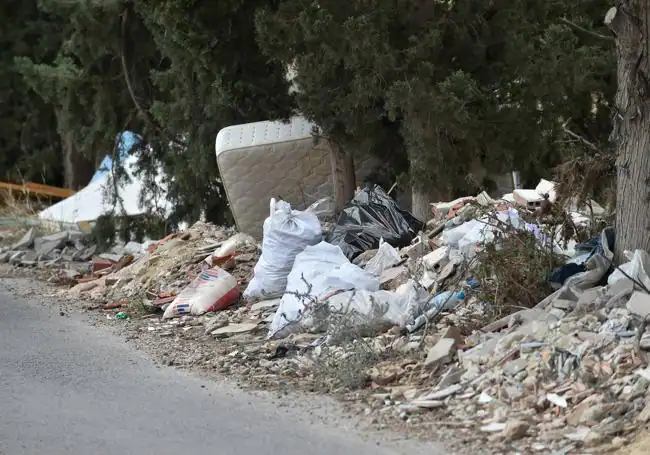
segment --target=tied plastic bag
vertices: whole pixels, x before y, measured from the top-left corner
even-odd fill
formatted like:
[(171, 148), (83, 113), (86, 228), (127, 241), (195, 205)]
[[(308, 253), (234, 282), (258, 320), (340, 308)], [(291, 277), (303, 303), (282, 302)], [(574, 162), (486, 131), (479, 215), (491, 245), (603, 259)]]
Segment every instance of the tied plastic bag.
[(282, 337), (288, 334), (291, 326), (295, 326), (301, 319), (305, 312), (311, 310), (310, 306), (339, 292), (356, 289), (360, 290), (377, 291), (380, 285), (379, 280), (354, 264), (350, 263), (339, 247), (325, 242), (321, 242), (316, 245), (306, 247), (304, 251), (297, 255), (292, 269), (288, 277), (286, 289), (278, 308), (271, 323), (269, 337)]
[[(352, 321), (361, 326), (379, 331), (395, 326), (403, 327), (416, 318), (421, 312), (423, 305), (427, 300), (429, 295), (425, 289), (413, 280), (409, 280), (394, 291), (379, 290), (375, 291), (361, 290), (349, 291), (336, 294), (327, 299), (326, 303), (332, 311), (349, 314), (353, 318)], [(309, 317), (300, 322), (303, 327), (310, 328), (312, 322)]]
[(352, 260), (357, 256), (365, 251), (378, 248), (381, 237), (389, 244), (395, 247), (408, 247), (413, 239), (423, 227), (423, 223), (415, 218), (412, 214), (399, 208), (394, 200), (389, 197), (380, 186), (376, 186), (372, 188), (365, 188), (359, 192), (355, 196), (346, 206), (338, 218), (336, 226), (327, 239), (329, 243), (339, 246), (348, 259)]
[(254, 269), (254, 274), (242, 297), (246, 299), (261, 297), (284, 292), (287, 284), (287, 277), (291, 271), (297, 254), (303, 251), (307, 246), (314, 245), (322, 241), (322, 232), (320, 222), (315, 214), (291, 209), (290, 204), (284, 201), (271, 200), (271, 213), (264, 223), (263, 230), (262, 253)]
[(222, 310), (226, 308), (237, 301), (239, 297), (239, 289), (237, 280), (226, 271), (218, 267), (215, 267), (210, 269), (202, 271), (172, 302), (167, 308), (163, 315), (163, 319), (167, 319), (176, 317), (187, 314), (199, 315), (209, 312)]
[(401, 262), (401, 256), (397, 250), (387, 243), (380, 239), (380, 245), (378, 250), (374, 257), (366, 264), (365, 271), (379, 278), (385, 270)]
[(629, 262), (622, 264), (619, 269), (614, 270), (608, 279), (608, 285), (611, 286), (620, 281), (632, 281), (624, 275), (626, 274), (643, 285), (648, 289), (650, 289), (650, 278), (647, 273), (650, 272), (650, 256), (645, 250), (635, 250), (634, 253), (627, 251), (624, 252), (625, 256), (628, 258)]

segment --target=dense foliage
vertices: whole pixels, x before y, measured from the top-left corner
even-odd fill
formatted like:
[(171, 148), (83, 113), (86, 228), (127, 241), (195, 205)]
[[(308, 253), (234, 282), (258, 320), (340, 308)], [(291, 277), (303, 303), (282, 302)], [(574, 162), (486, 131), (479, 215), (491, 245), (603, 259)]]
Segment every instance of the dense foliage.
[[(484, 175), (518, 169), (532, 182), (571, 154), (584, 149), (584, 142), (604, 144), (610, 129), (610, 104), (615, 86), (613, 41), (600, 24), (608, 6), (603, 0), (534, 2), (495, 0), (490, 2), (386, 0), (347, 1), (337, 0), (113, 0), (93, 3), (81, 0), (39, 0), (19, 2), (11, 0), (3, 8), (5, 17), (16, 18), (3, 28), (2, 43), (10, 43), (11, 53), (0, 56), (0, 95), (4, 108), (0, 135), (5, 150), (0, 158), (1, 174), (15, 176), (17, 172), (52, 183), (61, 183), (67, 162), (66, 182), (78, 185), (87, 178), (88, 167), (113, 149), (116, 133), (127, 128), (140, 133), (148, 145), (141, 164), (145, 171), (161, 164), (168, 178), (178, 218), (195, 219), (203, 212), (213, 221), (227, 222), (229, 217), (214, 158), (214, 140), (220, 128), (233, 124), (288, 117), (297, 110), (321, 125), (327, 135), (350, 151), (369, 150), (381, 158), (392, 181), (407, 176), (414, 186), (445, 198), (487, 184)], [(290, 96), (285, 70), (293, 68), (298, 92)]]

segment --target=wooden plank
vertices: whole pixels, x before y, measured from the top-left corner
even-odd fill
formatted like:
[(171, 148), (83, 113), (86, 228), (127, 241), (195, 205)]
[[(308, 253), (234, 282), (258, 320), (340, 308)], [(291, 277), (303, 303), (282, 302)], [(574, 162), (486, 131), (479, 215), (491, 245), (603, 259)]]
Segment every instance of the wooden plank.
[(73, 190), (35, 183), (28, 182), (23, 184), (16, 184), (5, 182), (0, 182), (0, 189), (2, 189), (14, 192), (18, 192), (62, 199), (68, 198), (76, 192)]

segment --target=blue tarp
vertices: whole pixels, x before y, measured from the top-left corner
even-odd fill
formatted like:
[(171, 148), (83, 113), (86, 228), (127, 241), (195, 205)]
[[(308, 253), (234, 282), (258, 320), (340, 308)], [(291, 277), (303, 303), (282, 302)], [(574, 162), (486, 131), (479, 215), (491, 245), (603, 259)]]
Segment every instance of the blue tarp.
[[(124, 161), (133, 147), (143, 139), (140, 136), (133, 132), (129, 131), (123, 131), (115, 140), (119, 140), (118, 147), (118, 154), (120, 161)], [(90, 183), (92, 183), (103, 178), (107, 173), (111, 171), (113, 163), (112, 154), (105, 156), (98, 169), (93, 176)]]

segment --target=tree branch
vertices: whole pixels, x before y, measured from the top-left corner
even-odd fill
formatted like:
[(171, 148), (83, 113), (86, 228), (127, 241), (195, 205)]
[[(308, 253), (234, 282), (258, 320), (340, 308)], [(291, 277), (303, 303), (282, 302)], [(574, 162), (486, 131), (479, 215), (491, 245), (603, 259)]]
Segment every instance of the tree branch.
[(567, 126), (570, 121), (569, 119), (568, 121), (564, 122), (562, 126), (563, 131), (568, 135), (573, 138), (577, 140), (586, 146), (595, 151), (600, 153), (601, 151), (597, 145), (571, 130)]
[(586, 29), (579, 25), (565, 18), (560, 18), (561, 22), (574, 28), (584, 33), (599, 39), (610, 41), (615, 41), (614, 37), (610, 36), (603, 35), (599, 33)]
[[(123, 11), (121, 25), (121, 56), (120, 54), (122, 70), (128, 92), (136, 108), (147, 124), (154, 130), (164, 133), (163, 128), (157, 123), (148, 110), (143, 108), (136, 96), (134, 88), (129, 74), (127, 58), (127, 36), (128, 30), (127, 28), (129, 17), (130, 6), (128, 4)], [(185, 144), (182, 143), (173, 138), (169, 141), (180, 147), (185, 147)]]

